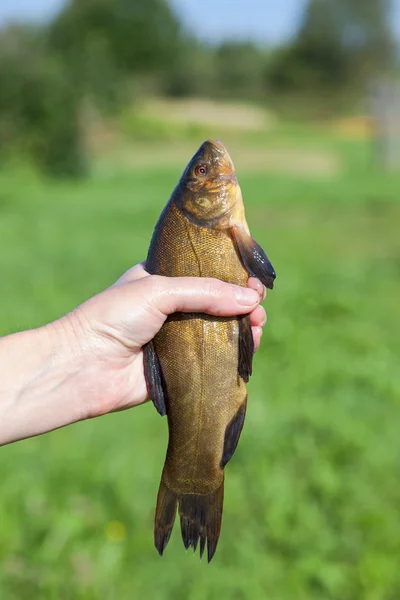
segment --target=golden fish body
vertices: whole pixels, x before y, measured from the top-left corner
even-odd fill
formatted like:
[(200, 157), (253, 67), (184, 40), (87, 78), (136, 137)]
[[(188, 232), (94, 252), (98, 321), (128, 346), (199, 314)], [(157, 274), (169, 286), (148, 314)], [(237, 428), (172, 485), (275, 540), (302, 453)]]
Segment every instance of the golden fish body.
[[(208, 560), (214, 555), (220, 531), (222, 513), (224, 468), (236, 448), (244, 420), (247, 396), (245, 383), (251, 373), (251, 360), (253, 349), (249, 317), (215, 317), (202, 314), (178, 313), (170, 316), (151, 344), (145, 350), (145, 369), (149, 393), (160, 413), (168, 415), (169, 443), (159, 492), (155, 523), (155, 543), (161, 555), (169, 539), (178, 503), (184, 544), (196, 548), (199, 538), (201, 555), (208, 540)], [(150, 273), (168, 276), (213, 277), (245, 287), (249, 274), (249, 269), (242, 257), (244, 240), (254, 242), (249, 235), (240, 191), (231, 159), (221, 143), (208, 141), (204, 143), (189, 164), (156, 226), (147, 260), (147, 268)], [(275, 274), (267, 258), (267, 263), (267, 283), (271, 288)]]

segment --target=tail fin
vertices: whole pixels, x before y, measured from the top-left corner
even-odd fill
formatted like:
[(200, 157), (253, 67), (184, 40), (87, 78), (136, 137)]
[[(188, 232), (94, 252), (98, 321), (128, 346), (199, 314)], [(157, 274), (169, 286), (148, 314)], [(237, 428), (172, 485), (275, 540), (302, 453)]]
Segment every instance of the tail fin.
[(195, 552), (200, 537), (200, 558), (202, 557), (207, 540), (207, 549), (208, 563), (213, 558), (219, 538), (221, 526), (224, 489), (224, 483), (213, 493), (206, 495), (187, 494), (179, 497), (166, 486), (162, 477), (159, 490), (156, 510), (154, 539), (157, 550), (162, 555), (168, 543), (172, 530), (176, 514), (176, 506), (179, 501), (179, 511), (182, 537), (186, 550), (191, 546)]
[(155, 546), (161, 556), (162, 556), (170, 538), (176, 515), (177, 495), (166, 486), (164, 482), (164, 474), (161, 479), (158, 495), (155, 518), (154, 533), (154, 540)]

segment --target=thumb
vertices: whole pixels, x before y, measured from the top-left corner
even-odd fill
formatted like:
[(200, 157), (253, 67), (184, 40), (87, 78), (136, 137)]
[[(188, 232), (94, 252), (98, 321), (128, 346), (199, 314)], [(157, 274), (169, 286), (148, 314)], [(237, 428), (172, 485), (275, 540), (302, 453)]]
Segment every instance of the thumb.
[(150, 305), (166, 316), (175, 312), (200, 312), (217, 316), (232, 316), (249, 313), (261, 302), (261, 296), (256, 290), (220, 281), (216, 279), (208, 278), (173, 277), (151, 276), (151, 291), (147, 300)]

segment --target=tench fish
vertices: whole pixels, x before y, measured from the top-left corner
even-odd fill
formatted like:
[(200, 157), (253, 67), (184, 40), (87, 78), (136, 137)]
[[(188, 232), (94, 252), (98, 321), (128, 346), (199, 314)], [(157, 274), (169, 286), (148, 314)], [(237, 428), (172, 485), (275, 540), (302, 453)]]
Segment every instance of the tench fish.
[[(200, 314), (176, 313), (169, 317), (156, 337), (144, 349), (145, 374), (149, 395), (159, 413), (168, 417), (169, 442), (157, 500), (154, 536), (156, 549), (162, 555), (170, 538), (178, 504), (183, 544), (196, 550), (199, 539), (201, 558), (207, 542), (208, 562), (213, 558), (220, 534), (224, 489), (224, 469), (236, 449), (244, 421), (247, 401), (246, 384), (252, 371), (253, 341), (249, 316), (223, 318)], [(273, 289), (275, 271), (263, 250), (250, 236), (240, 189), (232, 160), (221, 141), (205, 141), (188, 164), (162, 213), (156, 226), (149, 249), (146, 265), (148, 273), (166, 276), (212, 277), (246, 287), (249, 275), (256, 277), (268, 288)]]

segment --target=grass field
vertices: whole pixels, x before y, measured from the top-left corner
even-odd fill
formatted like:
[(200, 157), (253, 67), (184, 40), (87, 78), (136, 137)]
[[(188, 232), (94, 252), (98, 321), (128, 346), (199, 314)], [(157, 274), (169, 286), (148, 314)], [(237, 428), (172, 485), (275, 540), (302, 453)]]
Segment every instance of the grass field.
[[(247, 149), (297, 148), (298, 152), (331, 153), (340, 167), (322, 175), (260, 166), (252, 170), (239, 152), (234, 153), (252, 232), (268, 253), (278, 273), (276, 288), (265, 301), (269, 318), (249, 389), (248, 415), (238, 451), (227, 468), (223, 528), (217, 553), (211, 565), (184, 551), (177, 525), (164, 558), (160, 559), (152, 545), (152, 524), (156, 497), (167, 440), (166, 424), (149, 404), (126, 413), (108, 416), (0, 449), (0, 600), (122, 600), (135, 599), (214, 600), (397, 600), (400, 596), (400, 234), (400, 178), (375, 172), (369, 165), (366, 142), (340, 139), (332, 133), (287, 131), (261, 139), (248, 137)], [(153, 226), (182, 169), (179, 157), (167, 165), (161, 160), (138, 171), (133, 153), (127, 168), (98, 168), (90, 181), (78, 183), (46, 183), (30, 172), (14, 168), (0, 172), (0, 334), (40, 325), (56, 318), (114, 281), (130, 265), (145, 258)]]

